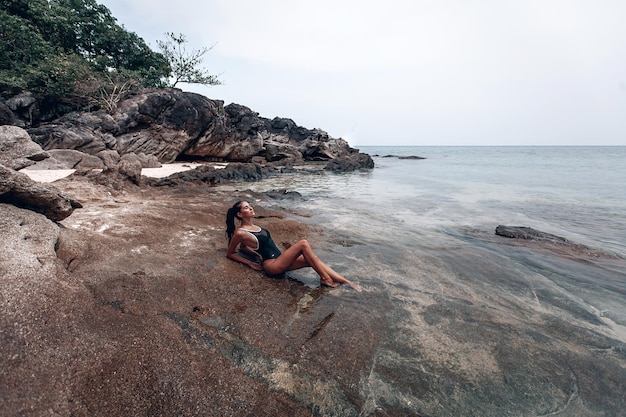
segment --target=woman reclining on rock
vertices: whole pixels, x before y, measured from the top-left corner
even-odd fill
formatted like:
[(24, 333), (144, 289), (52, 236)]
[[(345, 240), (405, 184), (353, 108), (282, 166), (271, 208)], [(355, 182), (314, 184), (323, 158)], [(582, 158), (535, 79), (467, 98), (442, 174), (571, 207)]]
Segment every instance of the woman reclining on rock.
[[(332, 287), (342, 284), (346, 284), (358, 291), (361, 291), (361, 287), (345, 278), (320, 260), (314, 253), (307, 240), (301, 240), (287, 248), (282, 253), (272, 239), (268, 230), (253, 224), (252, 219), (256, 216), (253, 208), (247, 201), (238, 201), (227, 211), (226, 222), (227, 228), (226, 232), (229, 242), (227, 257), (231, 259), (244, 264), (256, 270), (263, 271), (271, 275), (275, 275), (305, 267), (312, 267), (320, 277), (322, 284)], [(237, 251), (238, 246), (241, 251), (253, 254), (258, 257), (261, 263), (254, 262), (241, 255)], [(235, 218), (241, 221), (239, 228), (235, 228)]]

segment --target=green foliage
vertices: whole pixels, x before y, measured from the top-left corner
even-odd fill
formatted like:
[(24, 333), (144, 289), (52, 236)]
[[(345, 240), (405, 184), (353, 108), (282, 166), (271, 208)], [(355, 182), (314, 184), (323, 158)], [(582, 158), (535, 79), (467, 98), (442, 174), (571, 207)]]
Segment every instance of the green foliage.
[[(167, 59), (159, 53), (152, 51), (140, 37), (118, 25), (108, 9), (92, 0), (0, 0), (0, 91), (27, 89), (43, 97), (80, 107), (97, 105), (104, 91), (115, 91), (114, 97), (120, 97), (120, 91), (127, 92), (133, 90), (128, 86), (162, 87), (171, 70)], [(108, 100), (106, 108), (113, 102)], [(118, 87), (111, 83), (121, 83)]]
[(175, 87), (179, 82), (192, 83), (206, 85), (218, 85), (222, 84), (216, 75), (211, 75), (204, 69), (200, 67), (203, 61), (203, 56), (214, 47), (206, 47), (199, 50), (193, 50), (189, 52), (186, 49), (186, 37), (182, 34), (166, 33), (167, 40), (163, 41), (157, 41), (159, 48), (171, 67), (171, 74), (169, 78), (171, 88)]
[(140, 37), (120, 26), (107, 8), (93, 0), (0, 0), (0, 92), (27, 90), (50, 102), (81, 109), (88, 108), (103, 108), (110, 112), (114, 111), (118, 102), (141, 87), (154, 87), (175, 86), (180, 82), (214, 85), (221, 84), (216, 76), (208, 74), (201, 66), (204, 54), (212, 48), (187, 52), (185, 36), (168, 33), (166, 41), (157, 43), (163, 53), (152, 51)]

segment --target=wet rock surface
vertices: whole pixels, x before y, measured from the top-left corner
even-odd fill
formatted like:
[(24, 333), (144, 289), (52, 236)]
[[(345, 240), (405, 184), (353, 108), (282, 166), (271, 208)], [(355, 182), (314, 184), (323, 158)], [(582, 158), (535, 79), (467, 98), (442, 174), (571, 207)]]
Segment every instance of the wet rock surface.
[[(392, 304), (379, 283), (359, 294), (347, 288), (324, 289), (308, 276), (292, 275), (283, 279), (269, 278), (225, 258), (224, 212), (240, 198), (255, 202), (260, 220), (279, 242), (308, 238), (315, 248), (329, 243), (330, 237), (297, 221), (296, 216), (262, 208), (264, 198), (293, 198), (278, 189), (267, 196), (250, 192), (224, 193), (218, 188), (192, 184), (154, 188), (127, 180), (124, 187), (114, 188), (77, 176), (54, 183), (64, 193), (83, 202), (84, 207), (57, 224), (32, 211), (0, 203), (1, 268), (2, 346), (0, 384), (3, 388), (2, 415), (113, 415), (328, 416), (517, 415), (618, 416), (623, 408), (625, 344), (597, 330), (606, 325), (596, 316), (557, 295), (550, 287), (534, 286), (543, 307), (527, 305), (515, 295), (515, 285), (526, 291), (512, 271), (494, 271), (491, 278), (473, 283), (470, 291), (450, 287), (445, 294), (435, 289), (453, 282), (423, 283), (422, 299), (413, 300), (415, 311)], [(490, 299), (481, 295), (480, 285), (489, 285)], [(468, 254), (467, 262), (479, 262)]]
[[(175, 415), (188, 416), (499, 416), (503, 415), (620, 416), (625, 408), (626, 338), (610, 328), (610, 321), (625, 326), (626, 319), (608, 310), (599, 314), (569, 294), (585, 296), (593, 284), (592, 255), (560, 243), (556, 252), (547, 239), (522, 248), (521, 255), (547, 250), (545, 257), (532, 256), (538, 270), (554, 269), (540, 262), (556, 263), (574, 256), (584, 269), (575, 277), (529, 278), (514, 270), (488, 265), (473, 251), (460, 248), (438, 251), (435, 258), (421, 260), (418, 297), (403, 297), (408, 288), (381, 280), (371, 280), (361, 294), (347, 288), (321, 289), (315, 277), (299, 271), (281, 279), (270, 278), (225, 258), (224, 213), (237, 199), (253, 201), (261, 224), (271, 230), (277, 243), (308, 238), (314, 248), (341, 246), (357, 252), (359, 242), (344, 243), (339, 236), (300, 222), (299, 215), (265, 208), (264, 203), (302, 197), (280, 189), (262, 195), (247, 191), (227, 192), (198, 179), (156, 187), (118, 172), (121, 159), (112, 158), (103, 173), (80, 173), (53, 183), (58, 191), (84, 206), (57, 223), (38, 213), (0, 203), (0, 295), (1, 389), (0, 416), (74, 415), (97, 416)], [(467, 270), (436, 272), (447, 256), (457, 258), (447, 265), (470, 266), (473, 271), (489, 271), (483, 276), (468, 276)], [(623, 289), (623, 282), (609, 283), (605, 295), (604, 306)], [(491, 235), (502, 244), (519, 241)]]
[[(236, 198), (256, 198), (252, 195), (231, 195), (208, 189), (160, 188), (151, 190), (129, 183), (124, 191), (95, 184), (82, 177), (56, 182), (63, 191), (84, 201), (84, 207), (58, 225), (34, 212), (3, 204), (0, 236), (14, 236), (13, 240), (3, 239), (3, 277), (1, 283), (3, 354), (0, 360), (3, 401), (0, 405), (1, 415), (43, 415), (50, 411), (62, 415), (208, 415), (237, 416), (260, 415), (291, 416), (358, 414), (360, 369), (365, 369), (377, 341), (374, 330), (383, 318), (361, 321), (363, 311), (346, 308), (340, 298), (357, 296), (355, 292), (344, 288), (328, 290), (287, 279), (271, 279), (225, 258), (224, 213)], [(307, 236), (307, 228), (281, 214), (259, 208), (263, 221), (282, 242)]]

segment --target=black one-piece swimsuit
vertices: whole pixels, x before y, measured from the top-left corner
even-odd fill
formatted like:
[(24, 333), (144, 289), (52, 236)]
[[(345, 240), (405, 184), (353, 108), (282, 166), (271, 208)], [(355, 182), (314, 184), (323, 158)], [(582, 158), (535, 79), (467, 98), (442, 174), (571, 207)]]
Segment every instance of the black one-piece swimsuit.
[(266, 229), (260, 227), (260, 230), (256, 232), (246, 229), (242, 229), (251, 234), (256, 238), (257, 242), (257, 248), (253, 248), (256, 252), (260, 254), (263, 260), (274, 259), (280, 256), (282, 252), (280, 250), (275, 243), (271, 237), (270, 232)]

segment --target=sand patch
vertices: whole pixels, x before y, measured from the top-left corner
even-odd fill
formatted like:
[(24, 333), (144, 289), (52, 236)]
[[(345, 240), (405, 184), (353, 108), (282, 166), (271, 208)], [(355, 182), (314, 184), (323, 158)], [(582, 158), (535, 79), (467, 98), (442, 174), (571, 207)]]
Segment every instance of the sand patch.
[[(193, 169), (205, 164), (197, 163), (179, 163), (163, 164), (162, 167), (156, 168), (142, 168), (142, 175), (155, 178), (163, 178), (178, 172), (181, 172)], [(29, 176), (33, 181), (48, 183), (67, 177), (76, 171), (73, 169), (52, 169), (48, 170), (26, 169), (19, 171)], [(212, 163), (211, 166), (218, 169), (223, 168), (228, 164), (224, 163)]]

